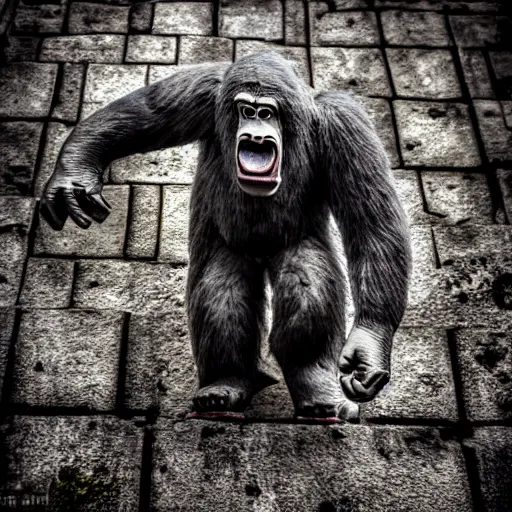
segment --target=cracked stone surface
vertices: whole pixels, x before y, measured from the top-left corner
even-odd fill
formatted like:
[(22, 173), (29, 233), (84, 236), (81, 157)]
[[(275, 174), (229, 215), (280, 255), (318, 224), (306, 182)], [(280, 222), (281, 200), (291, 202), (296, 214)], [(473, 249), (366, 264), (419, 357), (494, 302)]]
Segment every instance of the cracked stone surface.
[[(512, 24), (504, 2), (451, 0), (312, 0), (129, 1), (20, 0), (6, 24), (6, 0), (0, 0), (0, 41), (6, 61), (0, 67), (0, 475), (0, 501), (44, 500), (47, 510), (108, 511), (220, 511), (325, 512), (344, 511), (493, 512), (511, 510), (512, 462), (512, 117)], [(292, 62), (300, 76), (319, 91), (343, 90), (361, 100), (387, 151), (397, 192), (410, 222), (413, 260), (408, 306), (394, 341), (390, 383), (374, 401), (361, 405), (360, 424), (327, 426), (299, 424), (281, 371), (263, 338), (262, 365), (280, 381), (255, 396), (242, 423), (186, 419), (198, 386), (185, 303), (188, 255), (187, 242), (190, 195), (200, 148), (198, 143), (135, 155), (112, 162), (103, 172), (104, 193), (113, 210), (104, 223), (83, 231), (68, 220), (62, 231), (56, 233), (38, 216), (39, 200), (64, 142), (79, 121), (124, 95), (199, 63), (230, 61), (264, 50), (276, 51)], [(345, 323), (353, 323), (354, 309), (349, 292)], [(344, 268), (346, 264), (338, 238), (335, 246)]]

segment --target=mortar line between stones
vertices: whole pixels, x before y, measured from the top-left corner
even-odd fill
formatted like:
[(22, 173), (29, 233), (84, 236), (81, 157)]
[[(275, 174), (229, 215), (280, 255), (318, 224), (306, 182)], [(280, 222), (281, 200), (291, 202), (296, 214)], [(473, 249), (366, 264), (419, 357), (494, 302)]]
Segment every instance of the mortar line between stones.
[(303, 5), (305, 22), (305, 26), (306, 46), (305, 44), (308, 66), (309, 78), (310, 86), (314, 88), (313, 66), (311, 52), (311, 36), (310, 15), (309, 4), (308, 0), (303, 0)]
[(134, 201), (134, 190), (132, 185), (130, 183), (129, 188), (126, 224), (124, 241), (123, 248), (123, 259), (128, 259), (127, 250), (128, 249), (129, 237), (131, 228), (133, 213), (132, 213)]
[(181, 37), (182, 36), (178, 35), (176, 37), (176, 66), (179, 66), (180, 62), (179, 61), (180, 55), (181, 41)]
[(212, 31), (212, 36), (215, 37), (219, 37), (219, 17), (220, 5), (219, 0), (214, 0), (213, 2), (212, 23), (213, 24)]
[(80, 261), (76, 260), (74, 262), (72, 274), (71, 291), (69, 306), (71, 308), (73, 308), (75, 304), (74, 298), (75, 294), (75, 290), (77, 282), (77, 279), (79, 267), (79, 262)]
[(117, 386), (116, 403), (115, 408), (119, 417), (126, 417), (125, 397), (126, 399), (126, 382), (127, 368), (126, 370), (127, 363), (129, 328), (131, 313), (129, 312), (123, 312), (123, 320), (120, 344), (120, 348), (118, 366), (118, 373)]
[(430, 226), (431, 237), (432, 241), (434, 255), (435, 261), (436, 269), (440, 269), (442, 267), (438, 250), (435, 238), (434, 231), (432, 226)]
[(77, 113), (77, 122), (79, 122), (81, 118), (83, 106), (84, 100), (83, 102), (85, 90), (88, 73), (89, 67), (89, 63), (85, 63), (83, 72), (83, 76), (80, 87), (79, 98), (79, 105)]
[[(159, 185), (159, 212), (158, 221), (156, 242), (154, 251), (154, 255), (153, 259), (156, 261), (158, 260), (160, 248), (161, 238), (161, 233), (163, 221), (164, 209), (164, 187)], [(178, 268), (177, 266), (172, 268)], [(180, 266), (185, 266), (184, 264)]]
[(153, 463), (153, 450), (154, 436), (152, 426), (144, 426), (144, 432), (140, 472), (139, 497), (139, 512), (146, 512), (150, 509)]
[(475, 449), (462, 441), (460, 443), (465, 465), (471, 495), (474, 512), (480, 512), (486, 509), (484, 498), (481, 491), (481, 485), (478, 470), (478, 464)]

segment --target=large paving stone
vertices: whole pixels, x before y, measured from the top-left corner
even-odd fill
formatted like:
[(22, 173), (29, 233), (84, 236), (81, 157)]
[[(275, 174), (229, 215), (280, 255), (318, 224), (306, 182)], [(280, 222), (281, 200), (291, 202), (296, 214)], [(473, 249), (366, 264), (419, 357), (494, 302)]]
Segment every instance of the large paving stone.
[(129, 6), (103, 5), (96, 3), (74, 2), (70, 6), (69, 20), (68, 25), (70, 34), (114, 33), (127, 33), (129, 24)]
[(240, 40), (236, 42), (235, 55), (235, 59), (238, 59), (244, 56), (265, 51), (273, 51), (279, 53), (285, 58), (294, 63), (299, 73), (306, 82), (306, 83), (310, 83), (310, 77), (307, 50), (305, 47), (296, 47), (284, 46), (274, 43), (251, 40)]
[(51, 37), (43, 40), (40, 55), (40, 60), (44, 62), (86, 62), (109, 63), (122, 63), (125, 41), (125, 36), (121, 35), (74, 35), (72, 36)]
[(0, 307), (15, 306), (20, 286), (28, 244), (28, 234), (31, 224), (35, 200), (31, 198), (0, 196)]
[(285, 6), (284, 35), (285, 45), (306, 45), (306, 23), (305, 6), (303, 0), (285, 0), (284, 5)]
[(447, 29), (444, 15), (431, 12), (410, 12), (399, 10), (387, 10), (380, 13), (385, 40), (388, 44), (402, 46), (427, 46), (442, 47), (450, 45), (450, 39)]
[(82, 92), (82, 86), (85, 75), (85, 66), (82, 64), (75, 64), (65, 63), (63, 66), (63, 76), (62, 81), (54, 108), (52, 112), (52, 118), (58, 120), (73, 123), (77, 122), (80, 105)]
[(501, 98), (506, 99), (510, 99), (512, 96), (512, 52), (509, 51), (505, 52), (489, 52), (494, 73), (496, 80), (497, 95)]
[(0, 194), (23, 195), (27, 195), (31, 192), (33, 177), (37, 159), (42, 131), (43, 123), (31, 123), (19, 121), (20, 122), (12, 122), (0, 123)]
[(111, 180), (115, 183), (179, 184), (191, 184), (195, 174), (199, 149), (197, 144), (191, 144), (183, 146), (171, 148), (159, 151), (150, 152), (145, 154), (137, 154), (124, 159), (113, 162), (111, 168)]
[(410, 225), (419, 225), (430, 224), (432, 217), (424, 209), (423, 200), (420, 189), (420, 180), (417, 171), (393, 170), (394, 182), (399, 198), (406, 211)]
[(39, 258), (29, 258), (27, 268), (24, 284), (20, 298), (20, 304), (26, 307), (33, 308), (65, 308), (70, 306), (74, 271), (74, 261), (60, 259), (56, 260)]
[(490, 162), (508, 162), (512, 161), (512, 132), (507, 128), (501, 107), (499, 101), (487, 100), (476, 100), (474, 104), (478, 120), (480, 132), (484, 145), (487, 156)]
[(493, 98), (495, 97), (486, 61), (482, 51), (474, 49), (465, 49), (459, 48), (459, 54), (465, 80), (470, 94), (472, 98)]
[(484, 512), (506, 512), (512, 509), (512, 429), (503, 427), (475, 428), (473, 438), (465, 441), (465, 445), (473, 449), (477, 465), (480, 483), (480, 490), (483, 500)]
[(172, 64), (176, 62), (176, 38), (172, 37), (145, 35), (135, 35), (129, 36), (126, 57), (126, 62), (140, 62), (145, 63), (152, 62), (168, 64)]
[(377, 23), (377, 18), (375, 13), (370, 11), (352, 11), (348, 12), (338, 11), (330, 11), (329, 6), (327, 2), (309, 2), (309, 8), (311, 39), (311, 44), (315, 46), (378, 46), (380, 42), (380, 38)]
[(489, 329), (462, 329), (455, 333), (457, 345), (458, 360), (463, 386), (463, 398), (468, 419), (472, 421), (488, 421), (512, 419), (512, 361), (511, 338), (509, 329), (501, 330), (491, 328)]
[(158, 260), (174, 263), (188, 263), (188, 241), (189, 219), (189, 208), (191, 187), (187, 186), (176, 186), (172, 185), (164, 187), (162, 215), (162, 223), (160, 233), (160, 240)]
[(417, 166), (442, 167), (452, 166), (461, 167), (473, 167), (481, 164), (478, 148), (466, 105), (453, 103), (416, 102), (399, 100), (392, 103), (396, 116), (400, 142), (400, 147), (405, 165)]
[(386, 51), (397, 95), (404, 97), (417, 97), (437, 99), (458, 98), (462, 95), (450, 51), (444, 50), (406, 49), (388, 48)]
[(234, 38), (248, 38), (270, 40), (279, 40), (283, 39), (283, 8), (282, 3), (278, 0), (247, 0), (242, 3), (237, 0), (223, 0), (220, 2), (219, 19), (219, 35), (223, 37)]
[(2, 484), (3, 495), (24, 493), (48, 496), (49, 505), (43, 509), (54, 511), (73, 510), (80, 512), (88, 511), (137, 512), (138, 506), (142, 451), (143, 431), (130, 422), (107, 416), (69, 417), (17, 416), (10, 420), (3, 442), (5, 450), (5, 480)]
[(151, 505), (153, 511), (220, 511), (278, 510), (283, 512), (344, 510), (373, 511), (443, 510), (460, 512), (472, 510), (470, 492), (460, 445), (453, 440), (444, 440), (438, 430), (424, 428), (351, 426), (335, 427), (265, 424), (239, 425), (192, 420), (175, 424), (162, 422), (155, 431), (154, 460)]
[(506, 45), (510, 40), (510, 31), (512, 27), (512, 23), (503, 16), (481, 15), (475, 16), (456, 15), (448, 17), (453, 33), (457, 45), (463, 47), (487, 47), (497, 45)]
[(373, 48), (314, 48), (311, 51), (314, 87), (318, 90), (350, 90), (363, 95), (390, 97), (391, 93), (382, 56), (381, 50)]
[(493, 207), (486, 176), (482, 174), (429, 171), (423, 171), (421, 175), (428, 211), (433, 215), (432, 220), (438, 223), (456, 225), (468, 223), (477, 224), (493, 224)]
[(180, 44), (178, 60), (180, 64), (194, 64), (223, 61), (231, 62), (233, 55), (233, 41), (227, 38), (211, 37), (189, 36), (185, 36), (180, 39)]
[(79, 228), (69, 217), (62, 231), (54, 231), (42, 218), (37, 231), (34, 251), (36, 255), (63, 255), (105, 257), (122, 257), (124, 246), (128, 210), (129, 186), (105, 186), (103, 190), (104, 196), (112, 208), (111, 215), (101, 224), (94, 223), (86, 230)]
[(384, 390), (375, 400), (362, 408), (362, 418), (407, 418), (458, 421), (458, 415), (456, 398), (446, 331), (433, 328), (402, 328), (394, 337), (391, 368), (391, 380), (388, 389)]
[(156, 3), (155, 8), (153, 27), (153, 34), (160, 34), (206, 35), (211, 35), (213, 32), (213, 3), (203, 2), (194, 3), (188, 2), (174, 2), (172, 3)]
[(104, 411), (113, 410), (115, 406), (118, 381), (118, 370), (123, 322), (123, 314), (119, 312), (105, 311), (47, 310), (36, 310), (23, 313), (16, 345), (15, 365), (13, 375), (13, 402), (20, 405), (39, 406), (85, 407), (89, 409)]
[(0, 69), (0, 117), (28, 117), (32, 118), (45, 117), (49, 115), (52, 97), (57, 74), (57, 66), (49, 64), (19, 62), (10, 64)]
[(178, 307), (183, 307), (185, 290), (184, 285), (186, 271), (184, 267), (174, 268), (169, 265), (142, 262), (82, 260), (78, 262), (78, 267), (73, 299), (74, 307), (89, 309), (95, 308), (120, 310), (138, 314), (162, 314), (172, 312)]
[(15, 312), (14, 308), (8, 309), (3, 307), (0, 311), (0, 400), (2, 400), (2, 393), (8, 360), (9, 351), (11, 344), (14, 325), (15, 317)]
[(21, 2), (16, 11), (16, 15), (14, 19), (14, 29), (16, 32), (41, 34), (50, 33), (59, 33), (62, 31), (65, 13), (65, 7), (57, 2), (55, 6), (51, 4), (31, 5), (27, 1), (27, 5)]

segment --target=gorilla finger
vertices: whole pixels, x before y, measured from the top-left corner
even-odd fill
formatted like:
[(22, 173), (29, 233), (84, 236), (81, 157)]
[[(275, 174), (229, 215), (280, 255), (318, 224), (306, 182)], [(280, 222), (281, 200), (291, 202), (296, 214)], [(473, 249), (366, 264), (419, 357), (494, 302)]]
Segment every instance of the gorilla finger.
[(348, 357), (347, 356), (342, 354), (342, 355), (338, 363), (339, 368), (342, 373), (345, 374), (351, 374), (354, 368), (354, 364), (352, 360)]
[(74, 194), (81, 211), (86, 215), (92, 218), (95, 222), (102, 223), (107, 218), (111, 211), (110, 207), (106, 205), (98, 193), (89, 195), (83, 187), (74, 189)]
[(359, 406), (355, 403), (351, 402), (347, 400), (343, 404), (340, 409), (337, 415), (339, 418), (351, 422), (358, 422), (360, 415), (360, 410)]
[(90, 200), (94, 205), (94, 218), (97, 222), (102, 223), (108, 216), (111, 212), (111, 207), (105, 199), (102, 194), (98, 192), (99, 193), (92, 194), (88, 196)]
[(73, 220), (79, 227), (83, 229), (87, 229), (91, 224), (91, 218), (83, 212), (78, 203), (73, 191), (67, 190), (63, 193), (68, 210), (70, 216)]
[(389, 381), (389, 372), (381, 370), (375, 370), (364, 376), (360, 381), (361, 376), (354, 375), (346, 376), (341, 379), (341, 385), (347, 397), (351, 400), (358, 402), (366, 402), (372, 400), (382, 389)]
[(66, 208), (62, 208), (62, 205), (59, 205), (58, 199), (51, 200), (44, 198), (41, 200), (40, 213), (43, 217), (53, 229), (58, 231), (62, 230), (68, 215)]

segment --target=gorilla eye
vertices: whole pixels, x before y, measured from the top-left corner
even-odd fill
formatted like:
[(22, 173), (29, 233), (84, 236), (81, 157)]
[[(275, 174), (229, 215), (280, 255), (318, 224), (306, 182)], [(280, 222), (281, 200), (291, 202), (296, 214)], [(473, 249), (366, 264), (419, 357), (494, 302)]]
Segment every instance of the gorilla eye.
[(256, 117), (256, 109), (250, 106), (244, 106), (242, 109), (242, 113), (245, 118), (251, 119)]
[(263, 107), (258, 110), (258, 118), (263, 120), (267, 120), (271, 118), (273, 115), (273, 113), (271, 109)]

